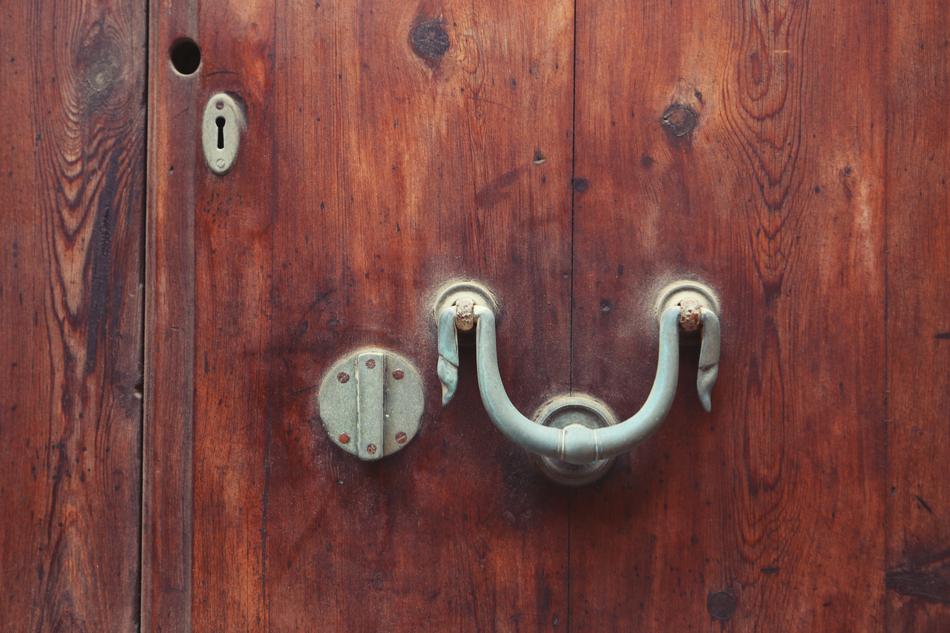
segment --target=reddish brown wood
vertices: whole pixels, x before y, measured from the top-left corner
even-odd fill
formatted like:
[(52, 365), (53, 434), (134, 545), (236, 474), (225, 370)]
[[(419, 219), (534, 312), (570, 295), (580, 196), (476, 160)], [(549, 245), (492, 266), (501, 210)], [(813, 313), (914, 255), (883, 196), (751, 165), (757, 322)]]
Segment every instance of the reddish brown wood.
[[(151, 390), (148, 407), (148, 519), (150, 630), (189, 626), (180, 610), (189, 608), (194, 630), (546, 630), (565, 626), (567, 596), (567, 515), (563, 495), (536, 475), (525, 456), (491, 428), (476, 398), (472, 357), (465, 357), (460, 394), (444, 413), (439, 409), (431, 303), (436, 286), (455, 277), (478, 277), (494, 287), (506, 305), (499, 338), (514, 399), (529, 412), (550, 394), (567, 388), (569, 348), (572, 9), (570, 3), (420, 3), (278, 4), (239, 2), (202, 3), (193, 33), (174, 7), (153, 3), (153, 217), (149, 246), (156, 283), (149, 310)], [(365, 345), (384, 345), (409, 355), (426, 377), (427, 407), (422, 432), (403, 453), (378, 464), (361, 464), (331, 445), (319, 421), (314, 397), (321, 375), (339, 355)], [(206, 99), (216, 90), (231, 90), (246, 103), (249, 124), (235, 169), (223, 179), (210, 175), (199, 159), (180, 181), (166, 176), (175, 160), (198, 151), (195, 124)], [(190, 96), (171, 79), (162, 52), (181, 33), (196, 36), (204, 59)], [(178, 582), (190, 570), (191, 586)]]
[(884, 102), (881, 95), (883, 12), (879, 2), (769, 2), (749, 0), (737, 3), (655, 2), (579, 2), (577, 11), (576, 150), (575, 233), (574, 388), (603, 396), (621, 414), (630, 415), (645, 397), (654, 373), (655, 329), (648, 316), (657, 286), (669, 277), (698, 275), (722, 294), (724, 358), (712, 416), (702, 413), (695, 395), (695, 351), (684, 365), (679, 398), (662, 430), (620, 464), (606, 482), (574, 499), (571, 527), (571, 625), (574, 630), (720, 631), (725, 620), (736, 630), (880, 630), (883, 622), (884, 414), (883, 250)]
[[(696, 630), (944, 630), (947, 621), (946, 488), (938, 470), (948, 452), (946, 359), (947, 147), (940, 109), (947, 100), (946, 10), (938, 3), (741, 2), (723, 6), (681, 2), (479, 3), (271, 3), (152, 3), (151, 117), (143, 630)], [(657, 286), (682, 274), (702, 277), (722, 292), (725, 355), (712, 416), (702, 414), (694, 396), (695, 352), (686, 353), (680, 396), (666, 425), (598, 485), (573, 493), (542, 482), (522, 453), (491, 428), (477, 399), (470, 355), (463, 357), (462, 388), (448, 410), (439, 409), (430, 303), (435, 286), (449, 278), (476, 277), (494, 287), (504, 303), (499, 328), (502, 372), (515, 400), (526, 412), (569, 387), (605, 398), (622, 416), (638, 408), (653, 376), (655, 333), (648, 316)], [(377, 464), (361, 464), (328, 443), (314, 401), (321, 375), (340, 355), (366, 344), (388, 346), (412, 357), (427, 378), (427, 409), (422, 432), (404, 452)], [(249, 125), (235, 171), (218, 179), (201, 162), (197, 124), (206, 99), (223, 89), (245, 102)], [(167, 62), (168, 46), (185, 34), (202, 44), (204, 64), (193, 78), (176, 77)]]
[(141, 286), (145, 121), (144, 6), (101, 0), (3, 3), (0, 15), (0, 355), (0, 629), (12, 631), (132, 631), (137, 627), (140, 499), (141, 347)]
[(947, 475), (950, 458), (950, 302), (950, 196), (947, 185), (950, 172), (950, 136), (947, 131), (946, 108), (950, 98), (950, 7), (943, 1), (900, 3), (889, 10), (887, 58), (888, 141), (886, 182), (887, 202), (887, 302), (886, 325), (888, 348), (888, 536), (887, 551), (888, 625), (890, 631), (940, 632), (950, 630), (950, 487)]
[(195, 178), (200, 161), (194, 142), (198, 132), (199, 102), (198, 75), (182, 76), (174, 71), (169, 60), (169, 50), (179, 39), (197, 37), (197, 13), (194, 2), (153, 2), (149, 12), (149, 102), (148, 191), (146, 290), (145, 375), (143, 465), (142, 631), (190, 632), (191, 628), (192, 506), (195, 296), (195, 238), (194, 234)]

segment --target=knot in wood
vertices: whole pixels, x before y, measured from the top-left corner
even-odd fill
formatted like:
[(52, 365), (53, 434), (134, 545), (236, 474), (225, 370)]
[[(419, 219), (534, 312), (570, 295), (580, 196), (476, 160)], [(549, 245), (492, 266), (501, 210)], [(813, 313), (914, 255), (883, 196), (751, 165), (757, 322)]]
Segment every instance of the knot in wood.
[(671, 136), (677, 138), (681, 138), (690, 134), (696, 127), (698, 120), (698, 114), (689, 106), (677, 103), (673, 103), (664, 112), (661, 118), (661, 123)]
[(441, 19), (424, 20), (415, 25), (410, 32), (410, 44), (416, 55), (430, 63), (438, 62), (443, 57), (450, 47), (450, 41)]

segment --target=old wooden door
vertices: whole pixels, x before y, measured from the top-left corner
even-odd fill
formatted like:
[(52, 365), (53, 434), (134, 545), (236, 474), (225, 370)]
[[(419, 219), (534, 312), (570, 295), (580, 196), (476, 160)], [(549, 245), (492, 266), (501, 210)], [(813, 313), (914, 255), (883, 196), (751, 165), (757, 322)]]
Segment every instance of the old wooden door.
[[(950, 11), (942, 0), (836, 2), (829, 0), (459, 2), (70, 0), (6, 3), (0, 10), (0, 495), (0, 629), (15, 631), (950, 631), (950, 320), (948, 316)], [(591, 394), (624, 418), (636, 411), (651, 390), (658, 348), (653, 306), (658, 286), (674, 278), (702, 279), (721, 298), (722, 359), (710, 414), (695, 397), (696, 351), (683, 350), (677, 396), (663, 425), (594, 484), (571, 489), (546, 480), (526, 453), (493, 427), (478, 396), (472, 348), (463, 346), (458, 393), (441, 406), (433, 299), (443, 282), (471, 278), (491, 287), (499, 301), (498, 360), (511, 400), (527, 414), (558, 394)], [(368, 463), (344, 452), (324, 429), (317, 400), (321, 381), (339, 358), (375, 346), (408, 357), (425, 384), (420, 432), (399, 453)], [(221, 92), (235, 98), (244, 118), (235, 163), (225, 174), (212, 173), (201, 142), (205, 108)]]

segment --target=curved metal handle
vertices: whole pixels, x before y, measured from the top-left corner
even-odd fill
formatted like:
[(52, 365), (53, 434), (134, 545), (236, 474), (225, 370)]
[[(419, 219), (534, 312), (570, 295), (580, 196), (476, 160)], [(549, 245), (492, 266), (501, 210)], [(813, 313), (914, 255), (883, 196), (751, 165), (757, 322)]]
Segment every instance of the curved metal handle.
[[(506, 393), (498, 367), (495, 313), (487, 303), (475, 297), (467, 297), (455, 304), (443, 308), (439, 315), (439, 353), (438, 374), (443, 386), (443, 405), (448, 404), (457, 386), (459, 362), (457, 332), (473, 321), (476, 329), (476, 361), (478, 385), (483, 404), (492, 422), (506, 437), (535, 454), (579, 465), (606, 459), (627, 451), (657, 428), (670, 409), (678, 381), (679, 330), (702, 327), (702, 337), (697, 387), (700, 400), (707, 411), (711, 410), (711, 391), (717, 378), (720, 347), (719, 321), (713, 301), (697, 303), (693, 298), (675, 303), (665, 302), (659, 317), (659, 349), (656, 376), (647, 400), (638, 412), (623, 422), (601, 428), (590, 428), (581, 424), (569, 424), (563, 428), (544, 426), (533, 421), (518, 411)], [(666, 296), (675, 298), (676, 292), (667, 292)]]

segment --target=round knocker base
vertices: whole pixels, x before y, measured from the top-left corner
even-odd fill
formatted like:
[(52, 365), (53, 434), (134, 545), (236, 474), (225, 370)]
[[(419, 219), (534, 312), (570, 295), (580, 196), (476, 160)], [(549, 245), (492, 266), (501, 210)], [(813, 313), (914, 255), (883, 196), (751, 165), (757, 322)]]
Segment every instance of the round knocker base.
[[(557, 428), (563, 428), (571, 424), (580, 424), (589, 428), (600, 428), (616, 424), (617, 420), (612, 411), (602, 402), (590, 396), (584, 395), (557, 396), (540, 408), (535, 416), (537, 422), (546, 426)], [(615, 457), (581, 465), (572, 464), (555, 458), (533, 455), (533, 460), (547, 477), (560, 484), (574, 486), (589, 484), (603, 477), (613, 464)]]

